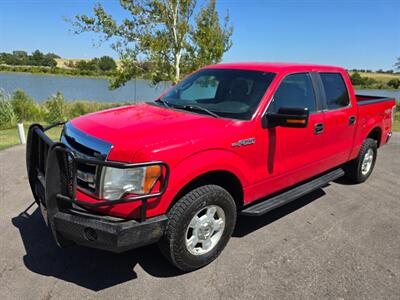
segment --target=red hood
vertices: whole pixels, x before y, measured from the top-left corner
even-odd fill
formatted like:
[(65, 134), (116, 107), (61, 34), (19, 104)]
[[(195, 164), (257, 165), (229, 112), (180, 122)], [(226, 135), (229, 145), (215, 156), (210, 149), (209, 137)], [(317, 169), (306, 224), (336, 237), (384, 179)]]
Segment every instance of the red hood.
[(89, 114), (72, 120), (73, 126), (89, 135), (111, 143), (113, 147), (109, 158), (117, 160), (132, 160), (135, 153), (140, 149), (144, 147), (158, 147), (162, 148), (166, 145), (171, 146), (184, 143), (193, 143), (197, 140), (206, 138), (211, 132), (216, 133), (219, 131), (223, 134), (225, 128), (231, 124), (232, 120), (219, 119), (203, 115), (187, 112), (168, 109), (149, 104), (144, 103), (136, 105), (122, 107)]

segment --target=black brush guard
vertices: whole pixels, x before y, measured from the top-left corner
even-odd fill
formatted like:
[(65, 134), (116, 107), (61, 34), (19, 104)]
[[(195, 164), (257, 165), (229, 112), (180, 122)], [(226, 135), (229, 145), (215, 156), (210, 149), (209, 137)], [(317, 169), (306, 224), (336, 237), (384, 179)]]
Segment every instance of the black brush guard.
[[(26, 161), (29, 181), (35, 201), (46, 213), (45, 217), (59, 246), (66, 246), (72, 243), (118, 252), (123, 251), (156, 242), (163, 234), (167, 219), (165, 215), (146, 219), (148, 199), (162, 196), (167, 188), (169, 173), (169, 168), (167, 164), (161, 161), (142, 163), (124, 163), (79, 157), (63, 143), (53, 141), (45, 134), (45, 130), (64, 124), (58, 123), (45, 128), (38, 124), (32, 124), (29, 129), (27, 142)], [(160, 189), (156, 192), (113, 200), (90, 202), (86, 202), (76, 199), (77, 183), (77, 163), (118, 168), (133, 168), (160, 165), (162, 169), (162, 176), (157, 180), (160, 184)], [(140, 200), (140, 221), (120, 219), (91, 212), (88, 208), (103, 207)]]

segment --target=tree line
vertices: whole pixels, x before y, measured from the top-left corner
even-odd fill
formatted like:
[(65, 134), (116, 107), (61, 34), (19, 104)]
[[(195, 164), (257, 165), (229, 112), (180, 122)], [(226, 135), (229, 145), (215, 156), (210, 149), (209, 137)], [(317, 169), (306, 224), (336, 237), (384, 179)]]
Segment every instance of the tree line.
[(117, 63), (112, 57), (108, 56), (96, 57), (89, 60), (79, 59), (81, 60), (65, 60), (64, 67), (58, 67), (57, 59), (61, 58), (59, 55), (52, 53), (43, 54), (40, 50), (36, 50), (29, 55), (26, 51), (17, 50), (7, 54), (6, 52), (0, 53), (0, 71), (23, 72), (28, 72), (42, 74), (78, 75), (97, 76), (102, 75), (107, 76), (111, 76), (113, 72), (115, 72), (117, 68)]
[(374, 70), (376, 71), (369, 69), (351, 69), (347, 71), (361, 73), (372, 73), (389, 74), (394, 74), (399, 73), (394, 70), (390, 69), (391, 70), (382, 70), (384, 69)]
[(117, 69), (117, 65), (115, 61), (112, 57), (108, 56), (102, 56), (102, 57), (89, 60), (68, 61), (66, 64), (67, 67), (74, 68), (84, 71), (103, 72), (115, 71)]
[(34, 51), (30, 55), (25, 51), (18, 50), (20, 51), (13, 51), (12, 53), (8, 53), (4, 52), (0, 53), (0, 64), (12, 65), (23, 66), (40, 66), (53, 67), (57, 66), (57, 62), (56, 62), (55, 58), (59, 58), (61, 57), (53, 53), (49, 53), (45, 54), (38, 50)]
[(359, 72), (355, 72), (349, 75), (351, 81), (354, 86), (359, 86), (365, 88), (370, 88), (383, 89), (388, 88), (399, 89), (400, 87), (400, 78), (395, 78), (391, 79), (386, 82), (383, 82), (371, 77), (367, 76), (361, 76)]

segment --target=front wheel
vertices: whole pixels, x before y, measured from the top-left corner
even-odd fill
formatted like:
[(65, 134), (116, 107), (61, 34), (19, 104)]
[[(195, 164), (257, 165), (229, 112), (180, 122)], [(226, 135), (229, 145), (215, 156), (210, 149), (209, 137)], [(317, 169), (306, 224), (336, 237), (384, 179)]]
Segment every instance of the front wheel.
[(377, 154), (377, 143), (374, 139), (367, 138), (362, 145), (358, 156), (355, 160), (351, 161), (345, 166), (346, 176), (354, 182), (359, 183), (366, 181), (371, 174), (376, 162)]
[(215, 185), (205, 185), (191, 191), (185, 195), (173, 206), (168, 214), (169, 219), (165, 234), (159, 245), (162, 252), (166, 258), (172, 262), (175, 266), (184, 271), (192, 271), (208, 264), (218, 257), (226, 245), (230, 238), (234, 229), (236, 221), (236, 206), (232, 197), (226, 190), (219, 186)]

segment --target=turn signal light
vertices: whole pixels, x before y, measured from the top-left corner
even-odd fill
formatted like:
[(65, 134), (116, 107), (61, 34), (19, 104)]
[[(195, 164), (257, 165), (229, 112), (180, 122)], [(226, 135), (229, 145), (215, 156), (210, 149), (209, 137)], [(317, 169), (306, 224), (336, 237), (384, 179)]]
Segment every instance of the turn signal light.
[(293, 124), (305, 124), (306, 121), (304, 120), (291, 119), (287, 119), (286, 122), (286, 123)]
[(150, 166), (146, 168), (146, 173), (143, 188), (144, 193), (150, 193), (157, 181), (161, 176), (162, 175), (161, 166), (157, 165), (153, 165), (155, 166)]

